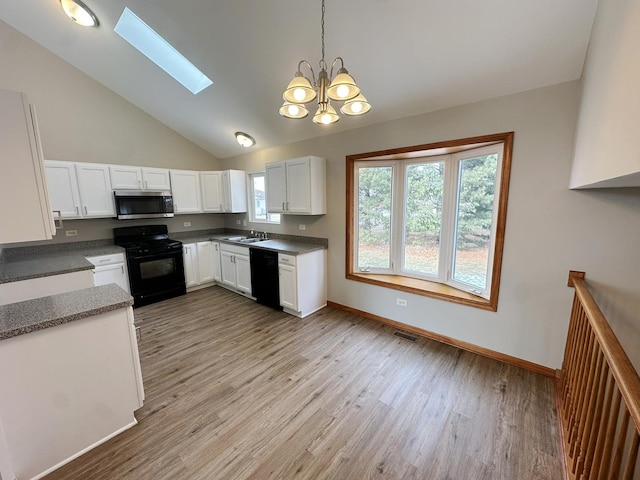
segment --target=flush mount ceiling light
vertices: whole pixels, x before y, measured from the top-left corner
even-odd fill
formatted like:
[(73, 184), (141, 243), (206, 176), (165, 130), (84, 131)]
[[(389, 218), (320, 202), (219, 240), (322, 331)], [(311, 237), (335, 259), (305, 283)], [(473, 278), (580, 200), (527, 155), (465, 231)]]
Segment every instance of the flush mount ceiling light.
[(210, 79), (170, 44), (129, 9), (125, 7), (122, 14), (113, 30), (135, 48), (194, 94), (198, 93), (213, 83)]
[(60, 0), (61, 5), (66, 15), (73, 21), (83, 26), (90, 26), (95, 27), (99, 25), (98, 17), (80, 0)]
[(240, 145), (246, 148), (253, 146), (255, 143), (255, 139), (246, 133), (242, 132), (235, 132), (235, 135), (236, 139)]
[[(342, 57), (337, 57), (332, 63), (329, 76), (327, 72), (327, 65), (325, 61), (324, 29), (325, 1), (322, 0), (321, 35), (322, 57), (319, 63), (320, 69), (317, 81), (311, 64), (305, 60), (301, 60), (298, 65), (298, 70), (283, 94), (284, 104), (279, 110), (280, 115), (294, 119), (303, 118), (308, 115), (308, 111), (304, 104), (308, 103), (318, 97), (318, 109), (313, 118), (314, 123), (329, 124), (337, 122), (340, 118), (334, 109), (330, 104), (330, 100), (345, 102), (340, 110), (344, 114), (353, 116), (367, 113), (372, 107), (361, 93), (353, 78), (344, 67), (344, 63)], [(301, 71), (302, 64), (306, 66), (311, 71), (312, 83)], [(333, 70), (339, 60), (340, 66), (333, 79)]]

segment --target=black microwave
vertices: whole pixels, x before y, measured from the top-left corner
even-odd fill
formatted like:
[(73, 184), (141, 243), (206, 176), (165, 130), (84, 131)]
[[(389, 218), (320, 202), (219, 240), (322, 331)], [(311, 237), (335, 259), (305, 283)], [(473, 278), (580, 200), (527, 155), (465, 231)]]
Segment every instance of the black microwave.
[(114, 191), (116, 211), (118, 219), (166, 218), (174, 216), (173, 198), (170, 191), (152, 191), (119, 190)]

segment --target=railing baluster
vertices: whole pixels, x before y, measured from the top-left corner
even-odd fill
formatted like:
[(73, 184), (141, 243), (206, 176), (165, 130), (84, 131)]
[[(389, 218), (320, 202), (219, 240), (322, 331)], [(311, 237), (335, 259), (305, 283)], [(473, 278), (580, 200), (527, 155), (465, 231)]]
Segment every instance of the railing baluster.
[(623, 480), (633, 480), (633, 477), (637, 462), (638, 451), (640, 444), (640, 438), (638, 432), (635, 432), (633, 436), (632, 442), (627, 459)]
[(633, 480), (640, 469), (638, 458), (640, 443), (640, 378), (587, 288), (581, 272), (570, 272), (569, 283), (575, 290), (561, 374), (558, 383), (558, 392), (560, 424), (564, 432), (564, 446), (569, 476), (573, 480)]

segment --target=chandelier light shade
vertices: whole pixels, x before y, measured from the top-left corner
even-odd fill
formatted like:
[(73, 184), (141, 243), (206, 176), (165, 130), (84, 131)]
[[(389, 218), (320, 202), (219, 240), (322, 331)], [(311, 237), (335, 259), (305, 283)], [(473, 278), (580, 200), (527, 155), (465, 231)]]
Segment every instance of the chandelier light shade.
[[(361, 115), (370, 111), (371, 106), (362, 94), (354, 79), (347, 70), (341, 57), (334, 58), (328, 75), (325, 59), (324, 30), (325, 0), (322, 0), (321, 35), (322, 57), (319, 63), (320, 69), (317, 79), (310, 63), (304, 59), (299, 62), (297, 71), (285, 90), (283, 94), (284, 103), (279, 110), (280, 115), (293, 119), (305, 118), (309, 112), (305, 104), (318, 98), (318, 108), (312, 122), (319, 124), (331, 124), (337, 122), (340, 118), (330, 101), (345, 102), (340, 110), (343, 114), (351, 116)], [(302, 66), (307, 66), (311, 74), (311, 80), (302, 73)], [(340, 66), (333, 78), (333, 69), (339, 61)]]
[(361, 115), (368, 112), (371, 108), (371, 106), (363, 95), (361, 93), (355, 97), (347, 101), (343, 105), (340, 110), (343, 114), (352, 116), (355, 115)]
[(307, 116), (309, 112), (308, 111), (304, 104), (298, 104), (285, 101), (282, 107), (280, 108), (279, 113), (283, 116), (294, 119), (303, 118)]
[(80, 0), (60, 0), (60, 3), (65, 14), (74, 22), (82, 26), (98, 27), (99, 23), (97, 16)]

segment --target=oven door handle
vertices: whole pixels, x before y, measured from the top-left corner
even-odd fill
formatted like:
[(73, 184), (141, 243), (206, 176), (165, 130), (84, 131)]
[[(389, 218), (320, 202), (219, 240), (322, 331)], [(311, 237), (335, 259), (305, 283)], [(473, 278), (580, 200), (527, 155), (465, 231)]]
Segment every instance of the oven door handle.
[(175, 252), (165, 252), (150, 254), (138, 255), (128, 256), (128, 260), (136, 260), (155, 259), (159, 259), (175, 257), (181, 253), (178, 251)]

